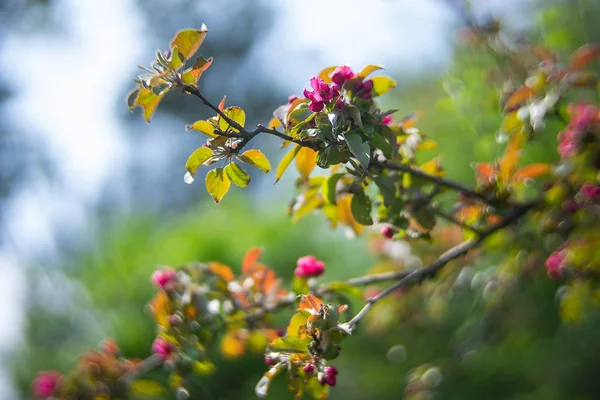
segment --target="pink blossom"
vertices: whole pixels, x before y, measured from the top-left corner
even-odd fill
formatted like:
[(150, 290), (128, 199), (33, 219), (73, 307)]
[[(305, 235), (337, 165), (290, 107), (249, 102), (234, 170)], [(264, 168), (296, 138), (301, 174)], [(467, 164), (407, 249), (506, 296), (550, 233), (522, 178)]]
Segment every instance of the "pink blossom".
[(351, 67), (345, 66), (341, 66), (343, 67), (339, 67), (334, 70), (331, 76), (332, 81), (337, 84), (341, 85), (347, 80), (354, 78), (355, 75), (350, 68)]
[(565, 257), (565, 253), (560, 249), (550, 255), (545, 262), (545, 266), (547, 271), (548, 277), (555, 279), (561, 277), (561, 268), (563, 264)]
[(387, 115), (382, 119), (382, 123), (383, 125), (387, 125), (389, 126), (392, 122), (392, 117), (391, 115)]
[(170, 269), (161, 269), (157, 270), (152, 274), (151, 279), (156, 286), (164, 289), (167, 284), (168, 283), (176, 278), (176, 270)]
[(576, 153), (579, 147), (579, 145), (575, 142), (570, 142), (564, 141), (558, 144), (558, 151), (561, 156), (562, 160), (563, 159), (567, 158)]
[(333, 89), (327, 84), (323, 80), (313, 76), (310, 80), (310, 84), (313, 90), (311, 92), (304, 88), (304, 96), (312, 102), (309, 105), (309, 109), (314, 112), (318, 112), (322, 110), (327, 102), (328, 102), (334, 97), (335, 93)]
[(152, 352), (161, 357), (165, 361), (170, 355), (173, 352), (174, 348), (172, 344), (162, 337), (158, 337), (152, 344)]
[(574, 114), (572, 119), (569, 124), (576, 129), (581, 130), (586, 130), (594, 121), (599, 111), (593, 106), (582, 103), (577, 105), (571, 106), (570, 112)]
[(336, 376), (338, 375), (338, 371), (336, 367), (332, 365), (331, 365), (327, 367), (325, 371), (328, 376)]
[(340, 97), (338, 97), (336, 101), (336, 105), (335, 105), (337, 109), (342, 109), (344, 106), (344, 102), (342, 98)]
[(390, 226), (386, 225), (384, 225), (381, 229), (381, 233), (385, 238), (390, 239), (394, 236), (395, 232)]
[(325, 266), (324, 262), (318, 260), (312, 256), (306, 256), (298, 259), (297, 263), (297, 267), (295, 270), (295, 275), (300, 278), (307, 279), (305, 278), (320, 276), (324, 272)]
[(592, 201), (596, 200), (600, 198), (600, 185), (595, 185), (588, 183), (584, 183), (580, 189), (580, 194), (583, 199)]
[(40, 372), (33, 382), (32, 387), (34, 395), (39, 398), (47, 398), (53, 395), (56, 391), (60, 383), (61, 378), (61, 374), (56, 371), (43, 371), (45, 372)]
[(315, 369), (313, 365), (309, 363), (308, 363), (303, 366), (303, 371), (307, 373), (312, 373), (314, 370)]

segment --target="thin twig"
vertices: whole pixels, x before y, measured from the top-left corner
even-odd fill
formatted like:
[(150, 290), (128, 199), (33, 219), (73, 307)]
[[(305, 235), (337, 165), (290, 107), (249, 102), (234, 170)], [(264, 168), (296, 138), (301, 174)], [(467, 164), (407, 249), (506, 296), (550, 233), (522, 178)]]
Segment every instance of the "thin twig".
[(155, 368), (159, 366), (163, 363), (162, 357), (156, 354), (153, 354), (138, 363), (131, 369), (119, 378), (118, 381), (119, 383), (127, 385), (131, 383), (131, 381), (147, 373)]
[(449, 222), (458, 226), (464, 229), (470, 230), (471, 231), (479, 235), (482, 233), (476, 228), (470, 225), (458, 220), (452, 216), (446, 213), (441, 210), (436, 208), (437, 209), (434, 209), (435, 214)]

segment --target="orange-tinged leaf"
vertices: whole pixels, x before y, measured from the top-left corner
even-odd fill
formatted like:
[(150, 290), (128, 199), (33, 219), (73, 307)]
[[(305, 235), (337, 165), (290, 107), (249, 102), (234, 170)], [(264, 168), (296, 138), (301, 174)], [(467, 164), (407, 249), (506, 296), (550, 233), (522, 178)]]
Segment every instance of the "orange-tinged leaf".
[(296, 166), (300, 174), (304, 179), (304, 180), (308, 180), (311, 173), (317, 165), (317, 152), (307, 147), (301, 147), (297, 153), (295, 158)]
[(176, 47), (180, 56), (182, 62), (184, 62), (192, 57), (197, 51), (201, 45), (208, 31), (207, 27), (203, 24), (200, 29), (188, 29), (178, 32), (172, 41), (170, 46), (172, 49)]
[(279, 181), (286, 170), (292, 161), (296, 156), (300, 150), (302, 146), (296, 145), (286, 154), (278, 165), (276, 171), (276, 179), (275, 184)]
[(357, 77), (363, 79), (372, 73), (379, 70), (382, 70), (383, 68), (379, 66), (375, 65), (366, 65), (357, 75)]
[(475, 166), (476, 173), (479, 180), (485, 182), (491, 182), (496, 178), (497, 170), (496, 166), (494, 164), (486, 163), (476, 163)]
[(499, 162), (499, 167), (500, 177), (502, 182), (507, 183), (515, 170), (519, 160), (520, 152), (522, 145), (523, 134), (518, 133), (512, 135), (509, 140), (507, 147), (504, 154), (502, 158)]
[(321, 307), (324, 303), (321, 299), (313, 295), (309, 294), (305, 295), (302, 295), (299, 304), (298, 310), (306, 310), (310, 311), (311, 310), (320, 311)]
[(568, 70), (574, 70), (581, 69), (587, 66), (597, 58), (600, 53), (600, 47), (595, 44), (587, 44), (574, 51), (574, 52), (571, 56), (569, 65)]
[(511, 179), (514, 181), (521, 181), (527, 179), (533, 179), (545, 175), (549, 174), (551, 170), (551, 165), (546, 163), (534, 163), (536, 164), (531, 164), (517, 170)]
[(249, 274), (254, 267), (260, 257), (262, 253), (262, 249), (257, 247), (248, 250), (244, 256), (242, 263), (242, 274)]
[(221, 111), (223, 111), (225, 104), (226, 100), (226, 96), (224, 96), (220, 103), (219, 102), (218, 109)]
[(272, 117), (272, 118), (269, 123), (268, 126), (270, 129), (277, 129), (277, 128), (282, 126), (281, 120), (280, 120), (276, 117)]
[(421, 111), (416, 111), (418, 112), (414, 112), (403, 118), (399, 125), (403, 130), (409, 129), (414, 127), (418, 118), (420, 117), (422, 113)]
[(204, 120), (200, 120), (198, 121), (197, 121), (191, 125), (186, 126), (187, 131), (188, 130), (195, 130), (211, 138), (215, 138), (219, 136), (214, 132), (215, 128), (212, 123), (209, 122)]
[(338, 196), (336, 202), (337, 206), (338, 218), (339, 222), (353, 229), (355, 234), (360, 234), (364, 228), (364, 226), (360, 224), (355, 220), (351, 210), (351, 206), (352, 196), (348, 194), (344, 194), (346, 195)]
[(213, 61), (213, 58), (205, 59), (203, 57), (199, 57), (194, 65), (190, 68), (182, 72), (182, 80), (185, 84), (192, 85), (196, 85), (199, 79), (204, 72), (209, 68)]
[(242, 335), (240, 331), (229, 331), (223, 338), (221, 345), (221, 352), (224, 358), (229, 359), (234, 359), (239, 358), (244, 355), (245, 351), (245, 340)]
[(155, 320), (158, 325), (168, 329), (170, 325), (169, 322), (169, 317), (171, 313), (171, 304), (170, 299), (168, 295), (164, 290), (160, 290), (154, 297), (150, 303), (151, 307)]
[(327, 67), (320, 71), (320, 72), (317, 76), (318, 78), (323, 80), (325, 83), (329, 84), (333, 83), (330, 76), (333, 71), (338, 67), (336, 66), (329, 66), (331, 67)]
[(289, 121), (290, 114), (297, 108), (300, 104), (305, 103), (305, 100), (301, 98), (296, 98), (290, 103), (286, 116), (286, 121)]
[(209, 262), (208, 265), (210, 271), (215, 275), (227, 282), (233, 281), (236, 277), (230, 267), (222, 263), (218, 262)]
[(509, 96), (504, 105), (504, 111), (506, 112), (512, 110), (517, 106), (523, 103), (533, 96), (533, 90), (529, 87), (524, 85), (520, 88), (516, 90)]
[(556, 63), (556, 56), (549, 50), (541, 46), (537, 45), (531, 48), (531, 52), (539, 58), (540, 60), (544, 61), (549, 62), (552, 64)]

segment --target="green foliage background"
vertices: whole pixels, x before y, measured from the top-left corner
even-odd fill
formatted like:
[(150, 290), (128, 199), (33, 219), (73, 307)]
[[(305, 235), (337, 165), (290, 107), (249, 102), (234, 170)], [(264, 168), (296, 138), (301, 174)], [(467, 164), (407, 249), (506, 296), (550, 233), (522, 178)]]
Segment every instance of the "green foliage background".
[[(155, 333), (151, 316), (143, 309), (155, 291), (148, 278), (157, 265), (175, 265), (195, 260), (204, 261), (219, 260), (238, 270), (243, 253), (252, 246), (265, 247), (264, 259), (285, 281), (291, 280), (296, 258), (310, 253), (327, 262), (327, 280), (343, 279), (363, 274), (376, 260), (363, 237), (349, 242), (341, 231), (331, 232), (322, 219), (312, 216), (293, 226), (286, 216), (285, 202), (290, 198), (283, 189), (274, 196), (246, 197), (231, 195), (218, 206), (205, 201), (191, 208), (160, 216), (143, 212), (114, 224), (99, 224), (100, 237), (95, 243), (66, 257), (61, 273), (40, 274), (32, 269), (31, 288), (40, 296), (31, 298), (25, 342), (13, 361), (15, 380), (25, 398), (37, 370), (70, 368), (83, 350), (96, 345), (104, 336), (115, 338), (126, 356), (146, 357)], [(478, 290), (459, 291), (448, 297), (444, 313), (432, 319), (424, 309), (416, 308), (417, 317), (406, 323), (398, 319), (397, 326), (383, 333), (370, 334), (365, 330), (345, 341), (341, 356), (335, 363), (340, 371), (338, 386), (331, 391), (331, 399), (401, 399), (408, 371), (426, 362), (443, 366), (444, 378), (436, 399), (594, 399), (599, 397), (600, 343), (598, 339), (600, 313), (593, 313), (578, 324), (561, 323), (556, 297), (558, 284), (547, 279), (541, 266), (535, 273), (520, 278), (518, 289), (490, 311)], [(499, 62), (491, 54), (457, 47), (451, 70), (440, 79), (426, 75), (404, 83), (385, 99), (385, 105), (407, 113), (419, 109), (425, 112), (417, 125), (437, 140), (449, 177), (473, 184), (472, 161), (492, 161), (505, 148), (497, 142), (496, 132), (502, 121), (496, 91), (481, 78), (487, 69)], [(545, 2), (529, 35), (562, 55), (587, 42), (600, 40), (600, 29), (595, 22), (600, 18), (600, 4), (590, 1)], [(216, 358), (217, 374), (202, 381), (196, 398), (255, 399), (254, 386), (266, 368), (259, 353), (234, 362)], [(545, 161), (557, 160), (555, 127), (550, 123), (533, 146), (527, 149), (526, 159)], [(385, 356), (389, 348), (400, 343), (407, 348), (407, 359), (401, 364), (390, 363)], [(280, 379), (271, 389), (269, 398), (289, 398), (284, 383)], [(476, 269), (495, 266), (492, 255), (477, 261)], [(291, 193), (291, 181), (281, 183)], [(285, 314), (278, 321), (285, 327)]]

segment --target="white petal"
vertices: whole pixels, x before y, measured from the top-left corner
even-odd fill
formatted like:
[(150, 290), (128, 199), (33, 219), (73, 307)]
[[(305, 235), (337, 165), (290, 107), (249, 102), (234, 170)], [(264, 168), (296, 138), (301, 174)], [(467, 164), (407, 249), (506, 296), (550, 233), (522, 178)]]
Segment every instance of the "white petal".
[(186, 174), (184, 176), (184, 182), (187, 184), (192, 184), (194, 182), (194, 178), (190, 172), (186, 172)]

